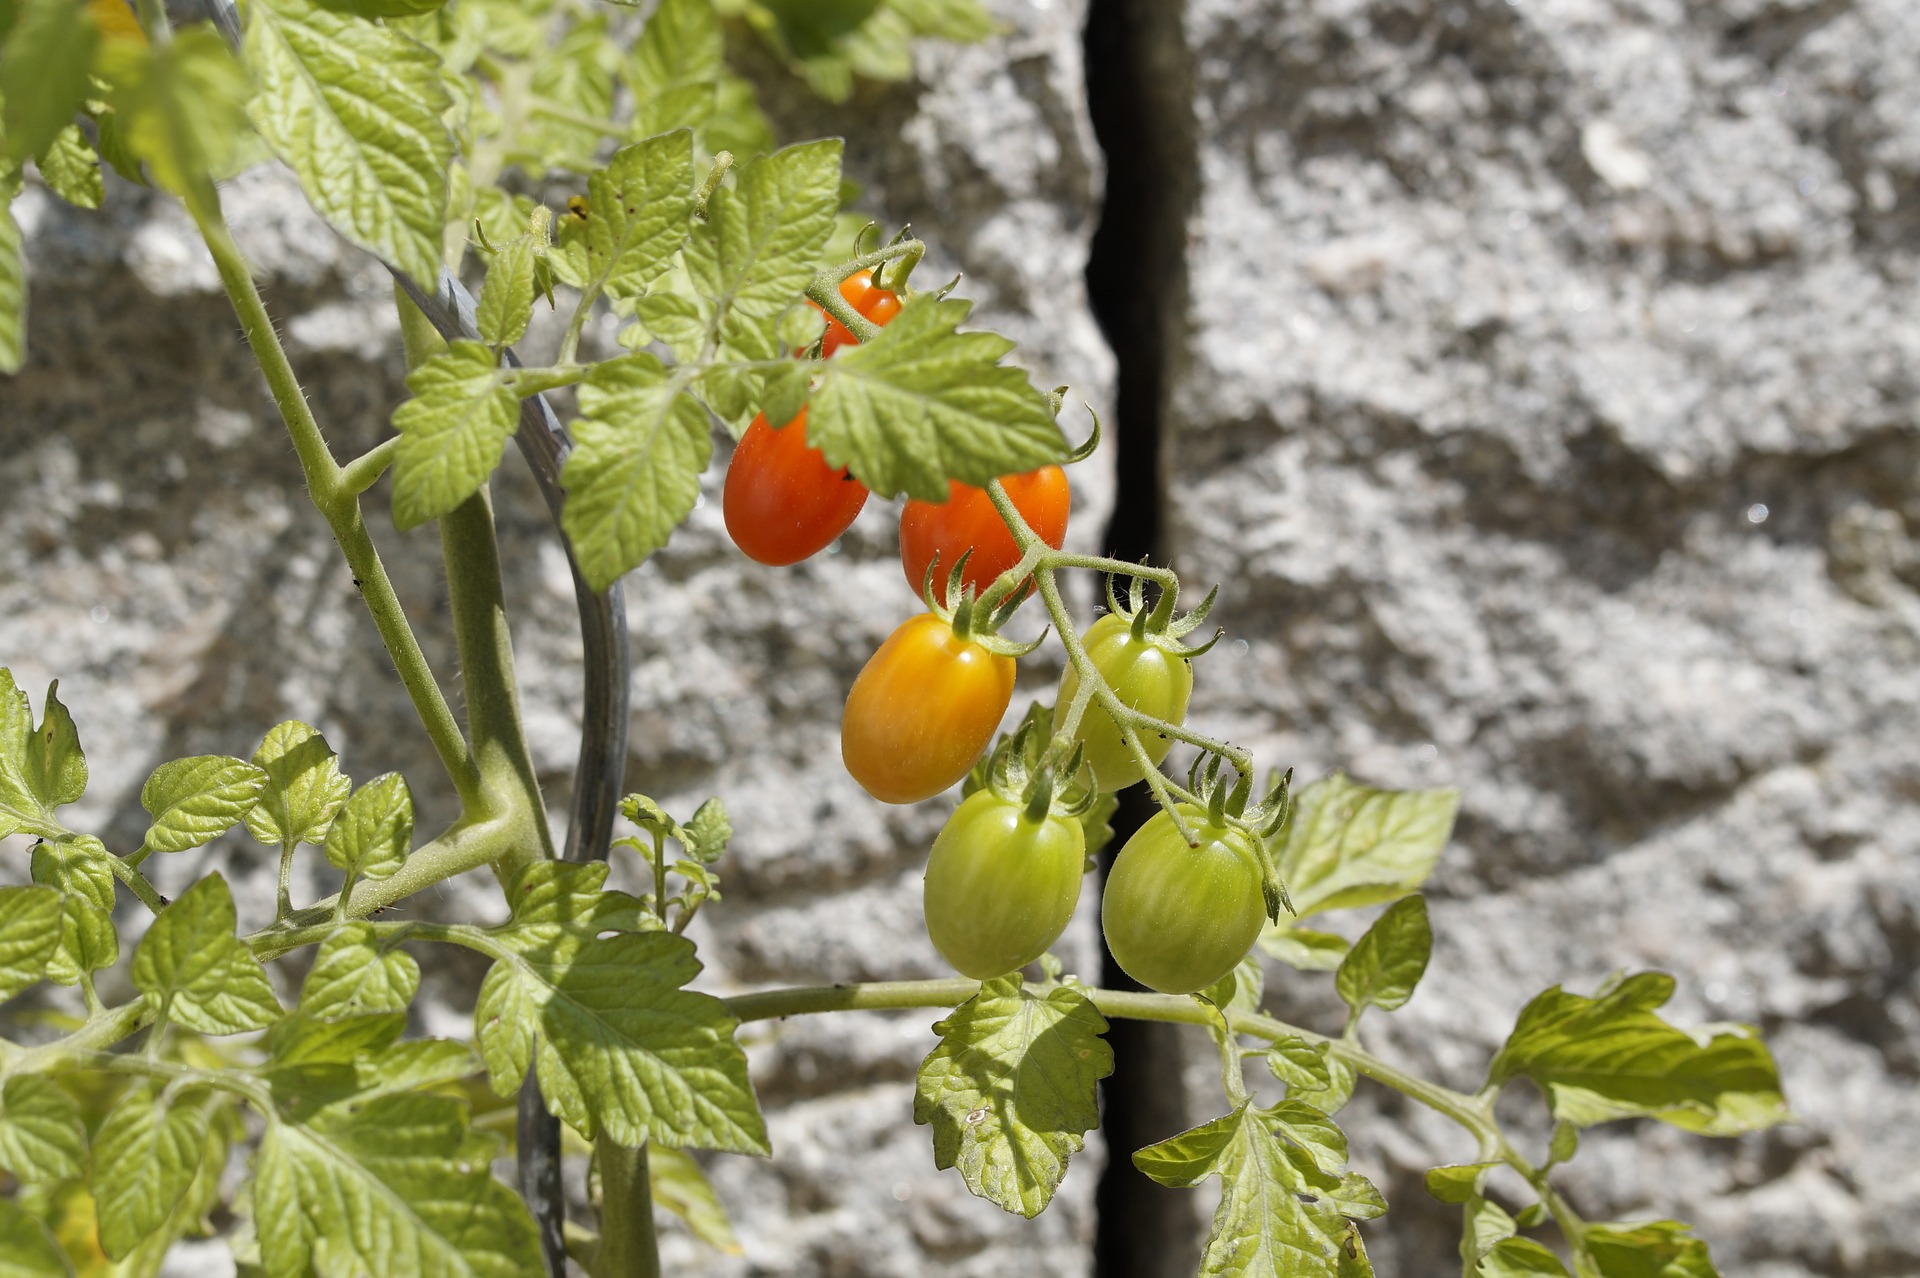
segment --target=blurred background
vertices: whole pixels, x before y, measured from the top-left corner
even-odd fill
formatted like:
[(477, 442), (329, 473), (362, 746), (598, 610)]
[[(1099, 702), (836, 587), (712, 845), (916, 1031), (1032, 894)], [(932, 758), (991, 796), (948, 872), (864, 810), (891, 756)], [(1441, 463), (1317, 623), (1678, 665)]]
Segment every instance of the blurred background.
[[(1565, 1184), (1588, 1218), (1693, 1220), (1724, 1273), (1769, 1278), (1920, 1273), (1920, 582), (1920, 297), (1920, 5), (1882, 0), (994, 0), (1002, 31), (979, 45), (919, 45), (912, 78), (826, 105), (748, 43), (737, 51), (784, 141), (843, 134), (862, 209), (929, 241), (922, 287), (953, 276), (1043, 388), (1066, 382), (1108, 421), (1108, 443), (1076, 479), (1075, 544), (1174, 564), (1199, 594), (1218, 581), (1226, 639), (1198, 668), (1194, 723), (1308, 779), (1337, 767), (1377, 786), (1462, 788), (1461, 822), (1431, 889), (1436, 954), (1409, 1007), (1368, 1024), (1377, 1051), (1470, 1091), (1527, 997), (1559, 981), (1587, 993), (1614, 969), (1663, 968), (1679, 979), (1674, 1020), (1757, 1023), (1775, 1048), (1797, 1124), (1721, 1143), (1633, 1123), (1589, 1134)], [(93, 766), (78, 825), (130, 846), (144, 829), (138, 786), (167, 757), (250, 751), (268, 726), (295, 716), (321, 727), (354, 778), (405, 771), (429, 831), (453, 805), (318, 516), (205, 253), (180, 210), (120, 183), (101, 214), (77, 214), (31, 185), (16, 206), (34, 260), (29, 367), (0, 389), (0, 655), (35, 697), (57, 677)], [(920, 867), (951, 800), (884, 809), (846, 778), (835, 750), (839, 702), (868, 653), (915, 606), (893, 555), (895, 511), (875, 502), (832, 554), (787, 571), (744, 561), (720, 527), (717, 468), (690, 526), (627, 582), (635, 651), (629, 784), (681, 812), (719, 793), (738, 828), (718, 902), (699, 921), (706, 989), (944, 974), (920, 926)], [(1127, 1153), (1223, 1110), (1210, 1046), (1175, 1030), (1118, 1029), (1105, 1121), (1050, 1211), (1029, 1224), (970, 1197), (910, 1121), (912, 1079), (936, 1014), (857, 1014), (752, 1028), (746, 1036), (778, 1156), (707, 1162), (741, 1248), (727, 1256), (672, 1228), (667, 1272), (707, 1276), (1192, 1274), (1210, 1203), (1138, 1179)], [(230, 183), (227, 206), (337, 452), (370, 447), (405, 392), (386, 275), (317, 222), (286, 176), (260, 168)], [(512, 456), (496, 481), (527, 715), (549, 798), (563, 812), (579, 723), (579, 645), (564, 559), (529, 479)], [(1392, 1209), (1366, 1233), (1382, 1275), (1457, 1274), (1457, 1212), (1426, 1198), (1420, 1172), (1475, 1152), (1449, 1124), (1366, 1086), (1341, 1120)], [(431, 655), (452, 668), (433, 537), (393, 535), (381, 487), (368, 516)], [(274, 868), (262, 848), (226, 840), (153, 868), (165, 891), (218, 864), (255, 924), (272, 911)], [(415, 1013), (423, 1032), (464, 1033), (479, 966), (439, 953)], [(1275, 969), (1266, 1002), (1281, 1017), (1337, 1030), (1330, 980)], [(427, 911), (500, 913), (485, 873), (443, 887)], [(1090, 890), (1063, 956), (1091, 981), (1101, 966)], [(219, 1246), (180, 1253), (178, 1274), (220, 1274)], [(1032, 692), (1048, 697), (1058, 660), (1027, 663)], [(1544, 1142), (1543, 1120), (1516, 1095), (1512, 1118)], [(23, 848), (10, 846), (0, 877), (25, 878)]]

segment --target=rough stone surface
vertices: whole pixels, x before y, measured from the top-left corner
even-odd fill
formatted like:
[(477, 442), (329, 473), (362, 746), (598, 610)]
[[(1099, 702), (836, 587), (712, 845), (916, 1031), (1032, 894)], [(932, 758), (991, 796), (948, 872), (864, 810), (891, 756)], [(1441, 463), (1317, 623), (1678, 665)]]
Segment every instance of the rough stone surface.
[[(1457, 839), (1435, 883), (1435, 964), (1414, 1003), (1370, 1030), (1381, 1049), (1471, 1091), (1526, 997), (1557, 981), (1589, 990), (1612, 968), (1664, 967), (1679, 978), (1676, 1019), (1757, 1022), (1774, 1041), (1797, 1125), (1719, 1144), (1648, 1126), (1591, 1136), (1566, 1181), (1589, 1217), (1696, 1220), (1725, 1274), (1882, 1274), (1920, 1270), (1920, 1184), (1913, 1179), (1920, 867), (1920, 676), (1915, 255), (1920, 242), (1920, 10), (1902, 0), (1689, 3), (1588, 0), (1190, 0), (1201, 194), (1193, 223), (1191, 326), (1168, 430), (1169, 547), (1182, 571), (1226, 583), (1217, 617), (1235, 640), (1199, 679), (1197, 719), (1310, 777), (1337, 765), (1380, 785), (1459, 785), (1466, 794)], [(1370, 1232), (1379, 1271), (1414, 1278), (1457, 1272), (1456, 1216), (1420, 1191), (1422, 1168), (1473, 1156), (1460, 1132), (1364, 1094), (1351, 1112), (1357, 1165), (1380, 1176), (1394, 1211)], [(1326, 1024), (1332, 996), (1307, 977), (1276, 979), (1274, 1007)]]

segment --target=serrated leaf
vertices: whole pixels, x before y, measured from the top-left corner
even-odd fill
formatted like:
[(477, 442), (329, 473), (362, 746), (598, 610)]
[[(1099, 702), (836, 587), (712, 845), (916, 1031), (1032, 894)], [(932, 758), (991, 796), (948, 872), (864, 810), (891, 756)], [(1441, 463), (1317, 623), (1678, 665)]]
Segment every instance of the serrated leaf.
[(724, 803), (716, 797), (704, 801), (696, 810), (684, 829), (682, 843), (693, 860), (702, 866), (715, 864), (725, 853), (733, 833), (733, 828)]
[(0, 51), (0, 128), (6, 157), (17, 162), (42, 152), (71, 121), (89, 93), (89, 66), (100, 39), (98, 27), (89, 19), (85, 7), (70, 0), (17, 0), (13, 24)]
[(1014, 344), (994, 333), (957, 331), (972, 309), (968, 301), (915, 295), (874, 340), (841, 350), (821, 367), (821, 383), (809, 402), (808, 440), (835, 466), (846, 466), (881, 499), (900, 493), (938, 503), (948, 499), (950, 478), (981, 487), (998, 477), (1065, 460), (1069, 450), (1049, 404), (1021, 369), (999, 363)]
[(575, 448), (564, 464), (561, 478), (568, 492), (561, 523), (593, 589), (603, 590), (661, 546), (691, 511), (699, 494), (699, 476), (710, 460), (712, 446), (707, 414), (653, 355), (636, 353), (597, 364), (578, 391), (583, 418), (575, 424)]
[(1320, 911), (1392, 901), (1418, 889), (1427, 880), (1450, 835), (1460, 799), (1456, 790), (1384, 791), (1358, 785), (1337, 772), (1306, 787), (1299, 796), (1275, 854), (1279, 870), (1300, 918)]
[(199, 1170), (207, 1141), (206, 1116), (198, 1104), (170, 1103), (151, 1087), (137, 1085), (120, 1098), (108, 1115), (96, 1138), (92, 1189), (96, 1202), (101, 1247), (110, 1258), (123, 1259), (165, 1222), (184, 1197)]
[(0, 1278), (72, 1278), (73, 1272), (67, 1258), (41, 1223), (10, 1198), (0, 1198)]
[(38, 886), (0, 888), (0, 1002), (8, 999), (41, 980), (56, 952), (61, 939), (62, 895), (51, 888)]
[(1335, 1178), (1323, 1175), (1283, 1143), (1267, 1116), (1245, 1104), (1232, 1113), (1134, 1154), (1135, 1165), (1150, 1178), (1173, 1187), (1192, 1187), (1210, 1174), (1221, 1177), (1222, 1193), (1201, 1264), (1201, 1278), (1335, 1278), (1370, 1273), (1355, 1229), (1340, 1212), (1339, 1200), (1358, 1203), (1363, 1212), (1371, 1212), (1371, 1202)]
[(683, 86), (713, 82), (723, 71), (722, 32), (711, 0), (663, 0), (648, 19), (640, 38), (634, 44), (625, 63), (626, 79), (638, 102), (644, 104)]
[(410, 955), (396, 948), (383, 951), (375, 942), (373, 928), (363, 922), (342, 925), (322, 942), (301, 990), (300, 1009), (309, 1015), (322, 1018), (351, 1016), (363, 1013), (406, 1011), (419, 987), (420, 975), (418, 964)]
[(1516, 1077), (1529, 1077), (1546, 1091), (1555, 1117), (1580, 1127), (1626, 1117), (1652, 1117), (1703, 1135), (1730, 1135), (1773, 1126), (1789, 1118), (1773, 1058), (1751, 1027), (1720, 1027), (1704, 1040), (1668, 1024), (1654, 1013), (1673, 995), (1673, 978), (1649, 971), (1612, 984), (1591, 999), (1553, 988), (1531, 1000), (1489, 1071), (1489, 1082), (1498, 1086)]
[(411, 792), (399, 773), (387, 773), (367, 783), (354, 793), (336, 817), (326, 840), (324, 851), (329, 863), (353, 876), (377, 880), (388, 878), (402, 867), (410, 849), (414, 825), (414, 810)]
[(582, 291), (587, 302), (604, 292), (610, 298), (635, 297), (665, 270), (687, 236), (692, 206), (692, 134), (684, 130), (629, 145), (614, 155), (606, 168), (588, 175), (588, 217), (578, 230), (586, 251), (587, 279)]
[(77, 835), (54, 841), (37, 843), (29, 860), (32, 881), (57, 889), (62, 895), (61, 938), (47, 965), (46, 978), (62, 984), (74, 984), (83, 973), (114, 965), (120, 949), (111, 914), (115, 903), (115, 881), (108, 850), (95, 838)]
[[(666, 344), (678, 360), (685, 362), (695, 359), (704, 343), (707, 326), (706, 317), (694, 300), (673, 292), (657, 291), (640, 298), (635, 302), (635, 318), (650, 336)], [(734, 365), (722, 365), (718, 368), (735, 369)], [(744, 411), (744, 400), (740, 407)]]
[(550, 1110), (589, 1137), (603, 1132), (626, 1146), (654, 1139), (666, 1144), (765, 1154), (768, 1150), (765, 1128), (748, 1079), (745, 1056), (732, 1035), (737, 1023), (720, 999), (681, 988), (701, 970), (691, 943), (673, 934), (624, 932), (602, 937), (608, 904), (579, 890), (605, 874), (605, 864), (542, 869), (538, 862), (514, 881), (515, 914), (508, 924), (488, 932), (497, 960), (483, 982), (475, 1010), (475, 1037), (498, 1095), (514, 1094), (532, 1063)]
[(1267, 955), (1302, 971), (1334, 971), (1338, 969), (1351, 948), (1348, 940), (1336, 934), (1291, 926), (1292, 919), (1283, 914), (1280, 923), (1267, 927), (1259, 941), (1259, 948)]
[(1598, 1278), (1719, 1278), (1704, 1242), (1692, 1236), (1689, 1224), (1668, 1220), (1636, 1225), (1602, 1224), (1589, 1226), (1584, 1235), (1586, 1248), (1595, 1265)]
[(474, 320), (482, 340), (495, 348), (510, 345), (524, 336), (530, 320), (535, 292), (536, 240), (530, 232), (515, 237), (489, 262)]
[(248, 90), (247, 74), (212, 27), (203, 25), (181, 29), (170, 42), (157, 48), (130, 41), (108, 42), (99, 61), (111, 88), (108, 98), (112, 111), (114, 142), (145, 163), (155, 184), (197, 202), (208, 178), (227, 177), (240, 154), (247, 129), (245, 106)]
[(323, 1019), (303, 1011), (287, 1015), (273, 1025), (266, 1038), (270, 1068), (314, 1065), (351, 1064), (365, 1056), (383, 1052), (397, 1041), (407, 1024), (404, 1012), (368, 1013)]
[(99, 159), (92, 145), (76, 124), (67, 124), (37, 157), (36, 163), (48, 188), (68, 203), (84, 209), (98, 209), (104, 197), (104, 186)]
[(1425, 1173), (1424, 1184), (1429, 1194), (1440, 1202), (1456, 1205), (1465, 1204), (1479, 1193), (1486, 1171), (1500, 1164), (1491, 1161), (1460, 1165), (1447, 1165), (1430, 1169)]
[(1326, 1090), (1331, 1084), (1327, 1046), (1323, 1043), (1311, 1043), (1295, 1034), (1279, 1036), (1270, 1044), (1265, 1054), (1266, 1065), (1277, 1080), (1287, 1085), (1291, 1094), (1295, 1091), (1313, 1092)]
[(804, 409), (811, 384), (811, 371), (808, 361), (788, 361), (778, 363), (760, 378), (760, 394), (761, 411), (770, 423), (777, 423), (783, 428), (794, 423)]
[(1264, 1111), (1266, 1119), (1278, 1132), (1304, 1151), (1321, 1171), (1336, 1176), (1343, 1172), (1347, 1158), (1347, 1143), (1343, 1132), (1327, 1114), (1302, 1101), (1287, 1099)]
[(156, 1013), (183, 1027), (219, 1036), (268, 1027), (283, 1014), (262, 967), (235, 935), (236, 918), (229, 887), (217, 871), (193, 885), (156, 918), (135, 949), (130, 976)]
[(1098, 1125), (1096, 1082), (1113, 1071), (1113, 1053), (1102, 1036), (1109, 1026), (1083, 991), (1063, 984), (1041, 995), (1026, 988), (1017, 974), (984, 982), (979, 993), (933, 1027), (942, 1039), (917, 1072), (914, 1122), (931, 1125), (936, 1167), (958, 1167), (970, 1191), (1009, 1211), (1031, 1219), (1046, 1207), (1065, 1174), (1069, 1157), (1083, 1148), (1085, 1132)]
[(256, 126), (275, 152), (292, 167), (314, 208), (344, 236), (429, 287), (438, 276), (454, 142), (441, 116), (449, 104), (436, 55), (391, 28), (325, 10), (305, 0), (257, 0), (249, 6), (244, 49), (259, 86), (249, 108)]
[(357, 1082), (363, 1096), (418, 1090), (469, 1078), (481, 1069), (481, 1062), (467, 1043), (446, 1039), (405, 1040), (394, 1044), (376, 1059), (363, 1058), (355, 1063)]
[(1480, 1278), (1568, 1278), (1568, 1272), (1558, 1257), (1544, 1246), (1529, 1239), (1515, 1237), (1501, 1240), (1480, 1261), (1476, 1272)]
[(162, 764), (151, 775), (141, 790), (141, 804), (153, 819), (143, 842), (147, 850), (172, 853), (201, 846), (240, 822), (255, 807), (268, 780), (265, 770), (233, 757), (208, 755), (185, 758)]
[(43, 1075), (22, 1074), (8, 1078), (0, 1095), (0, 1167), (20, 1181), (29, 1183), (81, 1177), (85, 1172), (87, 1150), (86, 1127), (76, 1102), (51, 1078)]
[(1358, 941), (1341, 964), (1336, 976), (1336, 990), (1356, 1015), (1369, 1005), (1392, 1011), (1408, 1002), (1426, 969), (1431, 954), (1432, 934), (1426, 905), (1422, 897), (1415, 893), (1391, 905)]
[(297, 1122), (284, 1116), (271, 1118), (255, 1164), (254, 1217), (264, 1270), (274, 1278), (300, 1278), (315, 1269), (324, 1273), (403, 1273), (421, 1278), (516, 1278), (542, 1269), (535, 1230), (519, 1197), (488, 1174), (496, 1143), (472, 1131), (461, 1101), (419, 1093), (400, 1093), (324, 1106)]
[(1486, 1198), (1476, 1191), (1463, 1205), (1463, 1224), (1460, 1248), (1462, 1260), (1473, 1264), (1489, 1253), (1497, 1243), (1515, 1235), (1517, 1226), (1511, 1215), (1496, 1203)]
[(57, 807), (77, 801), (85, 789), (87, 771), (72, 720), (57, 698), (57, 681), (49, 686), (42, 723), (34, 725), (29, 700), (6, 669), (0, 667), (0, 836), (20, 831), (46, 838), (59, 838), (66, 832), (53, 814)]
[(1326, 1197), (1343, 1215), (1352, 1220), (1374, 1219), (1385, 1214), (1387, 1205), (1383, 1195), (1369, 1180), (1357, 1173), (1349, 1173), (1341, 1177), (1338, 1187), (1326, 1193)]
[(686, 266), (695, 285), (715, 306), (714, 322), (724, 346), (749, 359), (772, 359), (779, 354), (774, 322), (802, 296), (816, 269), (839, 206), (841, 143), (835, 138), (793, 146), (748, 162), (739, 172), (736, 186), (716, 188), (709, 200), (706, 221), (697, 225), (686, 249)]
[(742, 1251), (723, 1206), (695, 1160), (685, 1151), (655, 1144), (649, 1151), (649, 1187), (654, 1204), (673, 1213), (684, 1221), (695, 1237), (724, 1254), (739, 1255)]
[(269, 730), (250, 761), (265, 774), (266, 782), (257, 805), (244, 817), (250, 833), (260, 842), (275, 847), (302, 843), (324, 845), (334, 819), (350, 793), (352, 783), (340, 772), (335, 753), (317, 730), (298, 721), (286, 721)]
[(393, 508), (394, 526), (404, 531), (448, 514), (484, 485), (499, 462), (518, 422), (519, 400), (510, 385), (509, 370), (499, 367), (494, 351), (479, 341), (456, 340), (410, 373), (406, 382), (413, 395), (394, 412), (393, 424), (401, 439), (395, 461)]
[[(28, 292), (23, 238), (11, 212), (12, 191), (4, 190), (5, 183), (0, 181), (0, 374), (12, 375), (18, 372), (24, 362)], [(8, 815), (0, 810), (0, 828), (4, 828)]]

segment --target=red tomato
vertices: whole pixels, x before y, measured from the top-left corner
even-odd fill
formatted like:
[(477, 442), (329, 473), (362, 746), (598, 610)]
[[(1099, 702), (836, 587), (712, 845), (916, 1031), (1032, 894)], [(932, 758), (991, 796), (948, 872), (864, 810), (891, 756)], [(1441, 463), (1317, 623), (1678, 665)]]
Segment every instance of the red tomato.
[[(899, 313), (901, 302), (894, 292), (873, 287), (871, 270), (862, 270), (842, 281), (838, 289), (842, 296), (856, 311), (876, 325), (883, 326)], [(858, 345), (858, 341), (847, 328), (828, 315), (825, 335), (822, 344), (822, 358), (830, 356), (842, 346)]]
[(746, 555), (763, 564), (778, 566), (799, 562), (824, 548), (849, 527), (868, 498), (868, 490), (844, 469), (829, 466), (820, 450), (807, 446), (805, 433), (806, 409), (781, 429), (771, 427), (763, 415), (756, 416), (739, 443), (728, 466), (723, 493), (723, 511), (728, 534)]
[[(977, 593), (1020, 560), (1018, 546), (984, 489), (950, 481), (949, 499), (942, 504), (909, 499), (903, 507), (900, 523), (900, 543), (903, 566), (911, 587), (917, 594), (937, 554), (936, 598), (944, 597), (947, 574), (963, 553), (972, 550), (962, 580)], [(1054, 464), (1023, 474), (1004, 477), (1001, 481), (1014, 505), (1034, 531), (1056, 550), (1063, 544), (1070, 510), (1069, 485), (1063, 468)]]
[(875, 798), (895, 804), (915, 803), (938, 794), (962, 779), (989, 744), (1009, 705), (1015, 680), (1015, 659), (991, 652), (974, 641), (957, 637), (948, 621), (925, 612), (900, 625), (862, 669), (849, 693), (842, 721), (843, 760), (850, 774)]

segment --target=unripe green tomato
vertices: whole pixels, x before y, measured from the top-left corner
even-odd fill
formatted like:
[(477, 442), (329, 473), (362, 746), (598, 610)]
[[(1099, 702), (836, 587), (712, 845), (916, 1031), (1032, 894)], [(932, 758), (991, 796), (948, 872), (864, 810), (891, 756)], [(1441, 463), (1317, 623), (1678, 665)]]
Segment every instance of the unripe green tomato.
[[(1094, 666), (1124, 704), (1151, 716), (1176, 725), (1184, 722), (1193, 686), (1191, 660), (1150, 643), (1134, 641), (1129, 619), (1111, 612), (1094, 623), (1082, 640)], [(1115, 719), (1097, 704), (1088, 705), (1075, 735), (1085, 746), (1085, 759), (1094, 771), (1100, 791), (1111, 792), (1143, 780), (1145, 774), (1127, 747)], [(1069, 665), (1062, 680), (1055, 708), (1054, 729), (1059, 731), (1080, 681), (1076, 669)], [(1158, 733), (1141, 733), (1141, 742), (1150, 760), (1157, 765), (1165, 758), (1174, 741)]]
[(1084, 831), (1078, 820), (1053, 814), (1036, 823), (1026, 817), (1024, 806), (984, 789), (963, 800), (935, 840), (927, 865), (923, 902), (928, 934), (943, 958), (962, 974), (982, 981), (1007, 974), (1040, 957), (1063, 932), (1078, 902), (1085, 857)]
[(1200, 847), (1190, 849), (1165, 810), (1156, 812), (1127, 842), (1113, 861), (1102, 896), (1102, 928), (1109, 950), (1124, 971), (1147, 987), (1164, 993), (1185, 994), (1203, 990), (1229, 973), (1250, 950), (1267, 920), (1260, 861), (1249, 836), (1235, 829), (1209, 825), (1207, 811), (1182, 804), (1181, 812), (1200, 839)]

